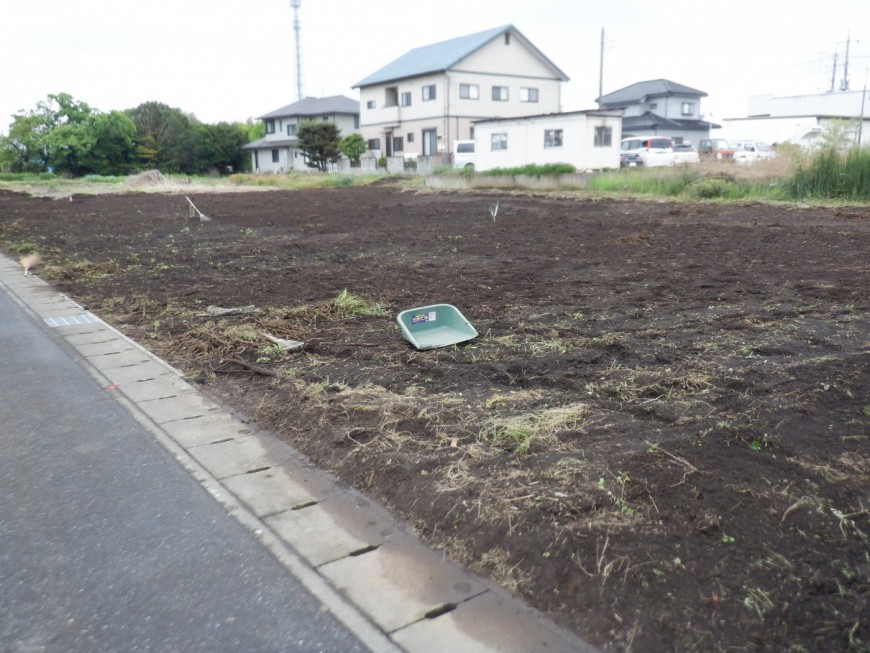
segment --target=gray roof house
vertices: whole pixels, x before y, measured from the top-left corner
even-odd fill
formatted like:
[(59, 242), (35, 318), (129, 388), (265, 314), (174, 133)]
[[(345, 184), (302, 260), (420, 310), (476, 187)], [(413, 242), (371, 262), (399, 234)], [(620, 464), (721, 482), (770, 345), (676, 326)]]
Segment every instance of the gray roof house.
[(361, 131), (374, 155), (417, 157), (450, 152), (455, 141), (472, 139), (474, 120), (558, 112), (561, 104), (561, 84), (569, 78), (514, 26), (507, 25), (413, 49), (357, 82), (354, 87), (360, 90)]
[(338, 95), (322, 98), (308, 97), (260, 116), (259, 120), (263, 121), (265, 128), (265, 137), (244, 145), (243, 149), (251, 151), (252, 161), (252, 169), (256, 172), (286, 172), (292, 170), (309, 171), (302, 153), (297, 146), (297, 133), (299, 125), (303, 122), (313, 120), (333, 121), (338, 127), (342, 136), (359, 131), (359, 101), (343, 96)]
[(678, 142), (689, 141), (697, 146), (700, 139), (709, 137), (710, 130), (720, 126), (703, 120), (700, 108), (701, 97), (706, 97), (708, 93), (665, 79), (658, 79), (636, 83), (600, 97), (596, 101), (601, 109), (619, 109), (623, 111), (622, 131), (624, 137), (633, 136), (669, 136)]

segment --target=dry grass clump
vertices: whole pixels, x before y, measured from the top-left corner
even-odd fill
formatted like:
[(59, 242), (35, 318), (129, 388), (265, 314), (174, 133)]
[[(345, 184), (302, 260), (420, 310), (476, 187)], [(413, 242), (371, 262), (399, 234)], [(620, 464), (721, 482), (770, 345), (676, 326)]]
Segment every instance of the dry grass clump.
[(494, 447), (508, 449), (519, 455), (529, 453), (533, 441), (552, 443), (558, 433), (580, 428), (590, 412), (587, 404), (577, 403), (564, 406), (519, 415), (493, 418), (482, 429), (479, 436), (481, 441), (488, 443)]

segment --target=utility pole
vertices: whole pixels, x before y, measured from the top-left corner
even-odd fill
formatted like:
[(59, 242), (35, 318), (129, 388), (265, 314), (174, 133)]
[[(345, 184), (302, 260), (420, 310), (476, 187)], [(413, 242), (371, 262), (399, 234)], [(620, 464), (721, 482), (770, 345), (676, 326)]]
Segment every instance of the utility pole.
[(850, 29), (847, 36), (847, 37), (844, 66), (844, 74), (843, 79), (841, 85), (841, 91), (849, 91), (849, 83), (848, 72), (849, 62), (850, 36)]
[(599, 80), (599, 98), (603, 96), (603, 74), (604, 44), (605, 34), (603, 26), (601, 29), (600, 48), (600, 57)]
[(836, 80), (837, 64), (838, 54), (835, 50), (833, 57), (833, 64), (831, 81), (830, 88), (830, 92), (833, 92), (835, 90)]
[(865, 81), (862, 96), (860, 117), (859, 121), (857, 143), (859, 148), (863, 146), (862, 139), (865, 111), (865, 101), (867, 94), (867, 83), (868, 73), (865, 68)]

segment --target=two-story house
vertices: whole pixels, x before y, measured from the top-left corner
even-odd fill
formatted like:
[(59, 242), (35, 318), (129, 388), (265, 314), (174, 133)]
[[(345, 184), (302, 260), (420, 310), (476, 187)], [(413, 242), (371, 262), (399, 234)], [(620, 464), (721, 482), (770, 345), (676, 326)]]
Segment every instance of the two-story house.
[(474, 120), (560, 112), (561, 105), (561, 85), (569, 78), (512, 25), (508, 25), (414, 49), (355, 84), (360, 92), (361, 131), (373, 155), (417, 157), (450, 152), (454, 141), (472, 139)]
[(300, 124), (306, 121), (329, 121), (336, 124), (342, 137), (355, 132), (359, 132), (360, 123), (359, 102), (347, 97), (340, 95), (322, 98), (308, 97), (257, 118), (263, 121), (265, 128), (265, 137), (247, 144), (242, 148), (251, 151), (252, 169), (256, 172), (286, 172), (291, 170), (308, 171), (312, 170), (306, 165), (304, 156), (298, 145), (297, 133)]
[(701, 98), (708, 96), (705, 92), (664, 79), (657, 79), (636, 83), (600, 97), (596, 101), (601, 109), (619, 109), (623, 111), (622, 129), (623, 137), (636, 136), (669, 136), (677, 143), (690, 142), (698, 148), (699, 140), (710, 137), (710, 130), (720, 126), (703, 120), (700, 105)]

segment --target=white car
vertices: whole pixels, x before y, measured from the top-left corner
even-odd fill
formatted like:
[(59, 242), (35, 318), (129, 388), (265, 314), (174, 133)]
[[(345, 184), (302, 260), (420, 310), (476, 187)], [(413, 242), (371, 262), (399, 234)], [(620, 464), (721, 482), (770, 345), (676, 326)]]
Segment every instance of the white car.
[(455, 142), (453, 157), (453, 169), (464, 169), (473, 170), (475, 166), (475, 140), (461, 140)]
[(700, 163), (700, 159), (699, 154), (692, 144), (687, 142), (674, 145), (675, 165), (692, 165)]
[(672, 140), (668, 137), (628, 137), (621, 141), (620, 151), (621, 157), (628, 158), (636, 154), (639, 162), (643, 167), (668, 166), (675, 165), (674, 149)]
[(732, 140), (730, 143), (733, 150), (733, 162), (744, 165), (753, 164), (761, 160), (774, 158), (776, 154), (774, 150), (768, 145), (762, 142), (747, 140)]

